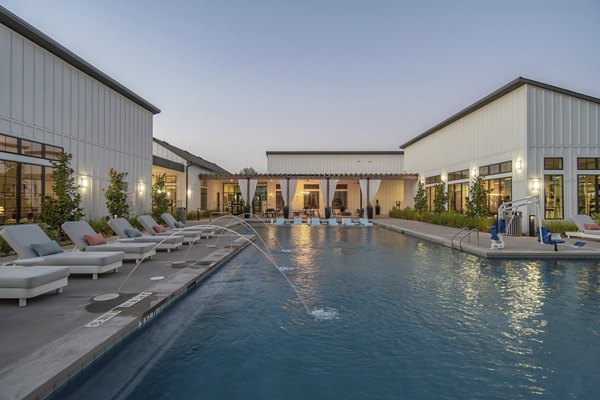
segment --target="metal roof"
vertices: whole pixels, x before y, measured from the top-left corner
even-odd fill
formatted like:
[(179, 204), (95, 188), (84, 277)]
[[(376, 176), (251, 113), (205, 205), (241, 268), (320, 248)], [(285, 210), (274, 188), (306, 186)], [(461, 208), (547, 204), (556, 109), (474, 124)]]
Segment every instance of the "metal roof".
[(383, 155), (387, 154), (394, 155), (401, 155), (405, 153), (401, 149), (400, 151), (397, 150), (393, 151), (266, 151), (266, 156), (273, 155), (374, 155)]
[(445, 127), (456, 121), (498, 99), (526, 84), (557, 92), (563, 94), (584, 100), (600, 104), (600, 99), (590, 96), (565, 89), (547, 84), (522, 77), (519, 77), (514, 80), (464, 109), (407, 142), (398, 147), (405, 149), (409, 146)]
[(60, 58), (69, 64), (137, 104), (146, 109), (154, 114), (158, 114), (161, 110), (135, 93), (90, 64), (51, 38), (5, 8), (0, 5), (0, 23), (6, 26), (41, 47)]
[(202, 158), (192, 154), (187, 151), (172, 145), (165, 141), (160, 140), (156, 138), (153, 138), (153, 141), (184, 159), (190, 163), (206, 169), (214, 173), (221, 174), (229, 174), (229, 172), (217, 165)]

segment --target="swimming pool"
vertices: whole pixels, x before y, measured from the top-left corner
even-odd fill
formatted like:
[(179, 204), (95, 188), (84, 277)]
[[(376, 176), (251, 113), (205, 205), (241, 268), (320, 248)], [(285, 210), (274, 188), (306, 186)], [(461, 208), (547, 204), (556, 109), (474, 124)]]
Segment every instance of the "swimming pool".
[(290, 253), (274, 250), (274, 256), (309, 308), (326, 312), (307, 314), (302, 303), (279, 272), (257, 251), (250, 247), (195, 290), (124, 343), (58, 394), (56, 398), (205, 399), (421, 399), (594, 398), (600, 389), (600, 276), (597, 263), (488, 261), (379, 228), (354, 228), (298, 226), (261, 228), (265, 240), (275, 248), (274, 235)]

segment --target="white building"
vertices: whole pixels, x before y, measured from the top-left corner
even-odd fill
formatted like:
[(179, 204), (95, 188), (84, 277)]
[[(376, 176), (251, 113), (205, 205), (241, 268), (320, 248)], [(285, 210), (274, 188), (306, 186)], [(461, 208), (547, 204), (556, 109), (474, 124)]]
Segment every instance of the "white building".
[[(336, 213), (354, 214), (361, 209), (366, 209), (369, 204), (375, 208), (377, 204), (382, 214), (386, 214), (394, 207), (402, 207), (407, 200), (405, 181), (416, 181), (416, 175), (404, 173), (403, 151), (267, 151), (268, 173), (250, 176), (240, 175), (213, 175), (207, 174), (200, 177), (217, 183), (216, 202), (209, 200), (209, 207), (236, 214), (242, 213), (248, 197), (252, 198), (253, 214), (281, 213), (285, 206), (297, 213), (307, 210), (324, 218), (327, 205)], [(412, 191), (412, 185), (407, 186)]]
[(7, 219), (39, 218), (42, 197), (51, 189), (49, 162), (58, 151), (73, 154), (72, 166), (81, 185), (86, 187), (80, 189), (86, 214), (92, 219), (107, 215), (103, 191), (108, 185), (108, 171), (111, 167), (120, 172), (127, 172), (127, 189), (132, 213), (150, 210), (150, 194), (145, 188), (151, 184), (153, 115), (160, 110), (4, 8), (0, 6), (0, 223)]
[[(445, 182), (449, 196), (449, 208), (459, 211), (464, 210), (469, 182), (479, 174), (484, 178), (489, 194), (489, 209), (496, 213), (499, 203), (539, 194), (542, 196), (542, 219), (569, 219), (572, 215), (598, 213), (600, 190), (600, 99), (527, 79), (518, 78), (401, 146), (405, 153), (405, 169), (418, 174), (425, 183), (431, 200), (431, 189), (437, 182)], [(523, 219), (523, 230), (527, 232), (534, 210), (531, 205)]]
[(152, 176), (165, 175), (167, 197), (173, 212), (180, 207), (184, 207), (188, 211), (209, 210), (209, 194), (216, 193), (220, 190), (216, 182), (200, 179), (200, 175), (207, 174), (229, 174), (229, 172), (215, 164), (161, 140), (153, 138), (153, 161)]

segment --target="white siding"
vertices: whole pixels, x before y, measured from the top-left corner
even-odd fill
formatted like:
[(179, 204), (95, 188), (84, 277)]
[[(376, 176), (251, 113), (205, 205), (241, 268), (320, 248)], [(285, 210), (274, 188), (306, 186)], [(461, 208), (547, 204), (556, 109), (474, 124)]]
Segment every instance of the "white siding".
[(294, 154), (268, 154), (268, 173), (311, 174), (378, 173), (392, 173), (396, 174), (404, 172), (404, 158), (402, 154), (328, 154), (305, 154), (298, 153)]
[(169, 150), (157, 143), (153, 141), (152, 146), (152, 154), (155, 156), (171, 161), (181, 164), (185, 166), (187, 163), (187, 161), (181, 157)]
[[(545, 172), (552, 174), (564, 174), (564, 210), (566, 218), (577, 213), (577, 157), (600, 157), (600, 104), (577, 98), (538, 87), (529, 86), (528, 101), (529, 127), (528, 125), (529, 158), (531, 162), (529, 166), (529, 177), (543, 179), (543, 157), (563, 157), (564, 171)], [(581, 174), (600, 174), (600, 171), (582, 171)]]
[(147, 190), (141, 195), (136, 192), (137, 184), (142, 182), (148, 187), (151, 183), (152, 155), (152, 113), (78, 70), (57, 57), (4, 26), (0, 24), (0, 133), (26, 138), (63, 147), (66, 152), (73, 154), (72, 168), (81, 176), (86, 176), (91, 180), (88, 189), (82, 190), (83, 202), (88, 217), (98, 218), (107, 214), (102, 189), (108, 186), (108, 169), (112, 167), (121, 172), (128, 172), (128, 179), (134, 210), (144, 212), (150, 209), (150, 194)]

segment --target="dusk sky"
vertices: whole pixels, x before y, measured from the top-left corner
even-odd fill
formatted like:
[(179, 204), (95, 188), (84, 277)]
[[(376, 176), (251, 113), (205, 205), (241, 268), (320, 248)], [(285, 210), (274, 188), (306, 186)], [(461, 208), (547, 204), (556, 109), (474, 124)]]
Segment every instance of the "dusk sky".
[(283, 1), (51, 0), (0, 0), (2, 5), (162, 110), (154, 119), (154, 136), (216, 163), (233, 173), (250, 166), (266, 172), (266, 150), (398, 150), (398, 146), (519, 76), (533, 79), (600, 98), (600, 0), (438, 1)]

